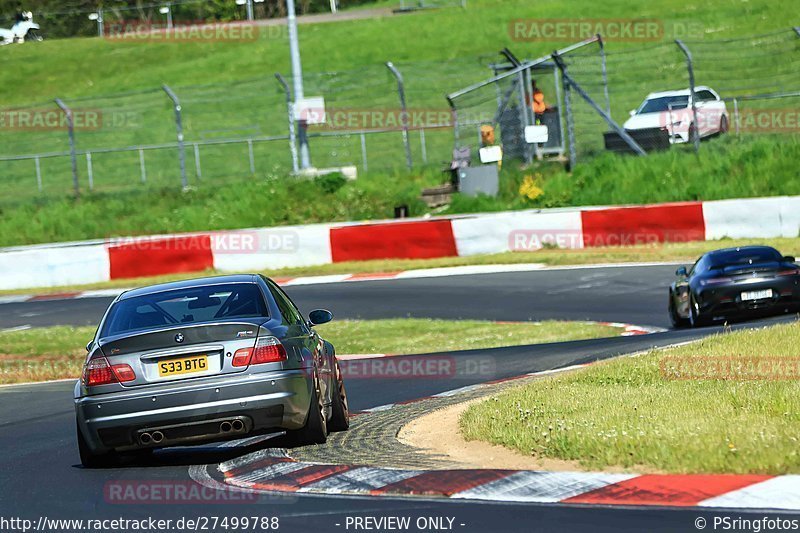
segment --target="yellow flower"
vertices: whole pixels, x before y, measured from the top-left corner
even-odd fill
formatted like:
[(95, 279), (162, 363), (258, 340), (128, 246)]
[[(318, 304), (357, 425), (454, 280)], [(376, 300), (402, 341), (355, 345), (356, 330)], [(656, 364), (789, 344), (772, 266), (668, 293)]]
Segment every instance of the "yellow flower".
[(522, 184), (520, 185), (519, 192), (520, 195), (529, 199), (533, 200), (537, 198), (542, 195), (544, 191), (538, 186), (537, 181), (531, 175), (526, 175), (523, 180)]

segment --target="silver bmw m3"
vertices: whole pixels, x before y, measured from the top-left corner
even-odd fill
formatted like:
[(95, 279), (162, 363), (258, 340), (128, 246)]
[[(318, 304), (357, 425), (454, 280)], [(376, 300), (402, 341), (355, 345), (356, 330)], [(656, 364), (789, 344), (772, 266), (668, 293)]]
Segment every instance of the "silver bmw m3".
[(306, 320), (292, 301), (273, 281), (261, 275), (234, 275), (169, 283), (136, 289), (121, 294), (109, 306), (88, 349), (83, 374), (74, 391), (79, 452), (84, 467), (112, 466), (125, 454), (165, 447), (239, 438), (250, 435), (285, 430), (293, 444), (324, 443), (329, 431), (344, 431), (350, 426), (347, 397), (334, 347), (315, 332), (314, 327), (332, 320), (330, 311), (314, 310)]

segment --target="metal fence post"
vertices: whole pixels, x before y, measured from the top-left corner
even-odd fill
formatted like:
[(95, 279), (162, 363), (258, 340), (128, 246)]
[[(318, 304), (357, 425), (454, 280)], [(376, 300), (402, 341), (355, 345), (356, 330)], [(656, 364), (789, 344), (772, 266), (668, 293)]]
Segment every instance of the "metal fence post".
[(362, 164), (364, 172), (368, 172), (368, 162), (366, 142), (366, 137), (363, 131), (360, 134), (360, 138), (362, 157)]
[(409, 136), (409, 116), (408, 112), (404, 84), (403, 76), (391, 61), (386, 63), (387, 68), (390, 70), (395, 77), (397, 82), (399, 98), (401, 107), (401, 115), (403, 134), (403, 139), (406, 155), (407, 168), (411, 169), (413, 165)]
[(448, 95), (446, 98), (451, 109), (452, 124), (453, 128), (454, 138), (454, 148), (460, 148), (459, 141), (460, 132), (459, 128), (458, 113), (454, 100)]
[(200, 155), (199, 147), (197, 143), (194, 143), (193, 148), (194, 153), (195, 169), (198, 180), (202, 179), (202, 173)]
[(35, 166), (37, 182), (38, 189), (41, 193), (43, 189), (43, 188), (41, 172), (40, 163), (40, 158), (41, 157), (37, 156), (34, 159), (35, 162)]
[(287, 80), (279, 73), (275, 73), (276, 78), (283, 88), (285, 92), (286, 98), (288, 118), (289, 137), (290, 149), (292, 160), (293, 173), (297, 174), (299, 169), (298, 158), (298, 153), (296, 141), (295, 125), (291, 92)]
[(738, 138), (740, 134), (740, 119), (738, 103), (738, 99), (734, 97), (733, 101), (734, 107), (734, 113), (735, 133)]
[(253, 145), (252, 138), (247, 140), (248, 147), (248, 151), (250, 170), (251, 174), (256, 174), (254, 155)]
[(87, 168), (88, 182), (90, 191), (93, 190), (93, 173), (92, 156), (91, 152), (86, 151), (85, 157), (86, 155)]
[(188, 182), (186, 174), (185, 161), (185, 154), (184, 139), (182, 121), (182, 110), (178, 96), (164, 83), (161, 87), (172, 101), (174, 107), (176, 127), (179, 155), (179, 160), (182, 186), (184, 189), (188, 187)]
[(526, 141), (525, 136), (525, 128), (529, 125), (527, 89), (525, 70), (519, 72), (520, 107), (520, 111), (519, 115), (521, 128), (520, 127), (521, 142), (525, 160), (529, 165), (532, 161), (530, 146)]
[(604, 42), (601, 35), (597, 34), (601, 58), (602, 79), (606, 106), (606, 111), (608, 115), (611, 115), (609, 90), (608, 83), (607, 62), (607, 58), (605, 50)]
[(699, 152), (699, 143), (700, 143), (698, 118), (696, 105), (695, 84), (695, 80), (692, 55), (689, 49), (679, 38), (674, 41), (684, 54), (686, 58), (689, 79), (690, 89), (691, 107), (693, 119), (693, 128), (690, 127), (690, 135), (691, 133), (695, 152)]
[(65, 114), (67, 121), (70, 150), (71, 163), (72, 171), (74, 192), (76, 197), (80, 196), (77, 165), (75, 142), (73, 114), (71, 110), (61, 99), (57, 98), (55, 102), (58, 106)]
[(576, 145), (574, 127), (574, 118), (572, 110), (572, 102), (570, 82), (566, 79), (564, 75), (566, 71), (566, 64), (561, 68), (562, 76), (562, 81), (564, 85), (564, 100), (567, 130), (569, 171), (571, 172), (575, 167), (577, 162)]
[(144, 150), (139, 148), (138, 152), (139, 152), (140, 175), (142, 184), (146, 183), (146, 170), (144, 154)]

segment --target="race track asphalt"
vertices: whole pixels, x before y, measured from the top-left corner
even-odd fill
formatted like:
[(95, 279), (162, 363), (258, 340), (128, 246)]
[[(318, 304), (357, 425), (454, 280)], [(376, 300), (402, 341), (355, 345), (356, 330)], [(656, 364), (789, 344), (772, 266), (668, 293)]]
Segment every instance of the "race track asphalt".
[[(0, 388), (0, 459), (4, 463), (0, 471), (0, 517), (47, 518), (165, 518), (261, 515), (281, 517), (280, 531), (355, 531), (345, 527), (347, 516), (443, 516), (455, 518), (453, 531), (485, 532), (518, 531), (695, 531), (695, 519), (702, 514), (711, 524), (715, 516), (758, 518), (767, 514), (749, 511), (707, 512), (678, 508), (616, 508), (404, 499), (303, 496), (264, 497), (259, 502), (200, 504), (109, 504), (103, 491), (109, 481), (190, 483), (188, 467), (194, 464), (212, 464), (244, 452), (241, 448), (226, 452), (209, 448), (160, 453), (146, 464), (134, 462), (110, 471), (80, 469), (74, 438), (72, 383), (61, 382)], [(668, 328), (665, 293), (675, 266), (554, 270), (508, 274), (494, 274), (288, 287), (287, 291), (303, 310), (326, 307), (342, 318), (428, 317), (503, 320), (559, 319), (617, 321)], [(490, 361), (491, 376), (481, 373), (426, 379), (357, 379), (347, 383), (353, 411), (421, 397), (480, 382), (584, 362), (699, 338), (719, 330), (714, 327), (697, 330), (680, 330), (648, 335), (454, 353), (455, 358), (479, 357)], [(0, 305), (0, 328), (28, 325), (95, 324), (110, 300), (99, 298), (32, 302)], [(733, 326), (739, 328), (758, 326), (790, 318), (780, 318)]]

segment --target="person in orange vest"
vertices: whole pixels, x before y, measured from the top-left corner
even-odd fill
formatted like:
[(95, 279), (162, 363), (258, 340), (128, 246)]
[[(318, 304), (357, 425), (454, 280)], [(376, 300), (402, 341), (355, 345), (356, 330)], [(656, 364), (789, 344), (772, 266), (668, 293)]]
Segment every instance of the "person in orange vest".
[(535, 116), (535, 124), (539, 126), (542, 122), (543, 115), (547, 109), (544, 99), (544, 93), (537, 87), (536, 80), (532, 80), (531, 95), (532, 93), (532, 100), (530, 104)]

